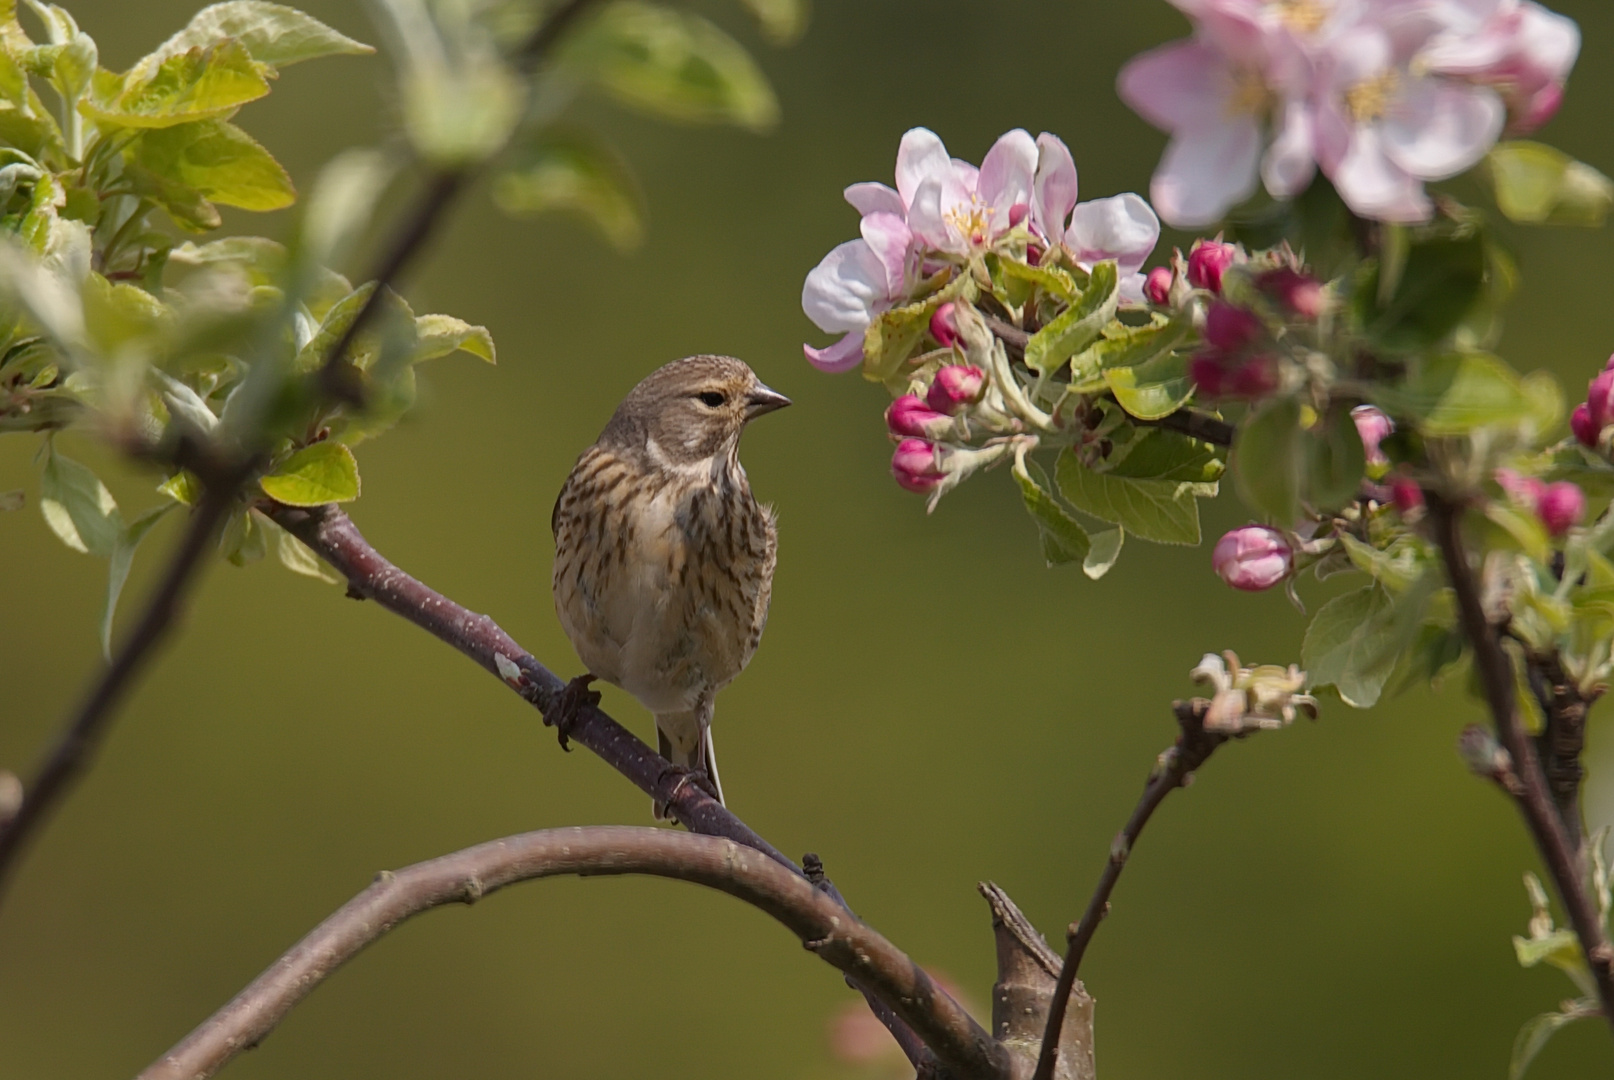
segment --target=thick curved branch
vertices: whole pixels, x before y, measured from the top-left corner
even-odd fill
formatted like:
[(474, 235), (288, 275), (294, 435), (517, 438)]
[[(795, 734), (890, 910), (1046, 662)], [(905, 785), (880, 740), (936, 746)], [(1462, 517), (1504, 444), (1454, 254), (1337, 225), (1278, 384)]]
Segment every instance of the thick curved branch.
[(1589, 888), (1589, 875), (1561, 820), (1539, 758), (1516, 708), (1514, 666), (1485, 614), (1478, 587), (1461, 534), (1458, 508), (1436, 491), (1425, 492), (1435, 534), (1458, 605), (1460, 622), (1474, 651), (1475, 662), (1498, 739), (1509, 755), (1517, 784), (1509, 789), (1537, 846), (1581, 946), (1596, 985), (1605, 1017), (1614, 1025), (1614, 953), (1604, 933), (1600, 917)]
[(203, 1080), (269, 1033), (294, 1005), (345, 962), (406, 918), (440, 905), (471, 902), (515, 882), (562, 875), (654, 875), (700, 884), (732, 895), (762, 910), (797, 935), (807, 949), (858, 981), (913, 1027), (957, 1077), (1006, 1077), (1008, 1055), (903, 952), (802, 877), (759, 852), (725, 839), (653, 828), (593, 827), (547, 830), (501, 839), (377, 877), (377, 881), (323, 922), (238, 995), (139, 1076), (141, 1080)]

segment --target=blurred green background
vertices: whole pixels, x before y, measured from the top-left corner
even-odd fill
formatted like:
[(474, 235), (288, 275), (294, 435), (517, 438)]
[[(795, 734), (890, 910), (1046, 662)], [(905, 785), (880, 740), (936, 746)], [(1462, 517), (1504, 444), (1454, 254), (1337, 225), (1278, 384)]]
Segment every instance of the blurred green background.
[[(366, 489), (352, 516), (392, 560), (501, 624), (562, 674), (578, 666), (551, 613), (549, 511), (560, 482), (627, 388), (657, 364), (699, 350), (738, 354), (797, 404), (749, 433), (744, 456), (758, 494), (778, 504), (783, 543), (765, 646), (716, 711), (726, 786), (736, 812), (789, 853), (816, 850), (861, 915), (985, 1003), (994, 963), (980, 878), (1001, 882), (1056, 943), (1081, 906), (1156, 754), (1174, 733), (1167, 705), (1202, 652), (1232, 647), (1249, 661), (1296, 661), (1303, 620), (1279, 595), (1236, 595), (1210, 573), (1208, 553), (1132, 544), (1106, 581), (1045, 569), (1006, 475), (973, 481), (931, 515), (890, 481), (878, 389), (808, 368), (800, 341), (823, 342), (798, 307), (801, 278), (830, 246), (857, 233), (842, 185), (889, 176), (901, 132), (929, 125), (972, 161), (1009, 127), (1058, 132), (1075, 152), (1085, 198), (1146, 187), (1163, 139), (1117, 102), (1112, 81), (1122, 60), (1185, 27), (1163, 1), (820, 0), (806, 39), (785, 51), (764, 45), (736, 3), (712, 0), (704, 8), (756, 48), (783, 101), (784, 122), (772, 136), (669, 127), (585, 101), (643, 178), (653, 216), (645, 249), (623, 258), (569, 220), (512, 225), (479, 192), (463, 204), (406, 290), (418, 310), (444, 310), (490, 326), (501, 348), (497, 369), (463, 357), (434, 364), (413, 420), (360, 453)], [(183, 629), (125, 709), (94, 770), (27, 859), (0, 913), (0, 1080), (132, 1075), (377, 872), (511, 832), (558, 825), (649, 821), (649, 801), (585, 752), (563, 756), (531, 710), (459, 656), (387, 613), (270, 565), (210, 570)], [(1331, 704), (1320, 721), (1229, 748), (1150, 827), (1083, 970), (1098, 1005), (1098, 1058), (1104, 1077), (1501, 1077), (1519, 1023), (1568, 995), (1561, 975), (1517, 969), (1509, 941), (1529, 914), (1519, 876), (1535, 859), (1511, 808), (1459, 765), (1451, 745), (1476, 709), (1452, 686), (1442, 697), (1414, 690), (1365, 715)], [(825, 1026), (851, 993), (781, 929), (736, 901), (686, 885), (628, 879), (536, 883), (406, 924), (321, 988), (259, 1049), (231, 1066), (231, 1077), (827, 1078), (849, 1072), (830, 1056)], [(30, 509), (0, 517), (3, 586), (0, 764), (24, 771), (98, 663), (94, 629), (105, 565), (65, 549), (38, 521), (32, 439), (0, 439), (0, 488), (29, 487)], [(1551, 367), (1576, 392), (1614, 345), (1609, 232), (1536, 232), (1517, 238), (1526, 278), (1503, 350), (1519, 368)], [(331, 154), (393, 126), (385, 58), (298, 66), (241, 118), (306, 188)], [(1603, 0), (1560, 0), (1586, 36), (1565, 108), (1543, 137), (1614, 173), (1614, 10)], [(185, 22), (196, 0), (79, 0), (70, 6), (112, 67), (123, 68)], [(1614, 1053), (1608, 1031), (1588, 1023), (1560, 1035), (1537, 1063), (1538, 1078), (1607, 1075)], [(309, 0), (305, 8), (361, 39), (378, 40), (361, 3)], [(1613, 771), (1599, 731), (1593, 735), (1593, 815), (1614, 821)], [(148, 540), (124, 609), (132, 611), (178, 521)], [(110, 467), (123, 505), (148, 506), (149, 480)], [(629, 697), (607, 688), (605, 705), (645, 736), (651, 722)], [(284, 236), (291, 217), (234, 214), (229, 227)], [(1210, 536), (1244, 519), (1229, 496), (1210, 512)]]

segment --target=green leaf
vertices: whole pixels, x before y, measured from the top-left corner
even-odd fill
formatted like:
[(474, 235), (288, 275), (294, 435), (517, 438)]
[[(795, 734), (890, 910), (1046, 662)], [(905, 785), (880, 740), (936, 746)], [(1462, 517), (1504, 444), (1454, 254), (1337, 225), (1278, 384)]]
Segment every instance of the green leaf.
[(1077, 300), (1066, 310), (1031, 337), (1025, 348), (1025, 363), (1030, 369), (1044, 375), (1057, 371), (1072, 356), (1081, 352), (1098, 339), (1103, 329), (1113, 319), (1118, 303), (1118, 276), (1115, 261), (1107, 260), (1094, 266), (1087, 286)]
[(193, 506), (199, 502), (202, 495), (202, 488), (200, 482), (192, 473), (183, 470), (170, 477), (157, 487), (157, 491), (184, 505)]
[(121, 531), (110, 559), (108, 588), (100, 621), (100, 640), (104, 657), (111, 658), (111, 639), (116, 607), (129, 572), (135, 551), (150, 529), (176, 504), (171, 502), (147, 510)]
[(227, 520), (220, 536), (219, 547), (220, 554), (234, 565), (240, 567), (262, 559), (267, 552), (268, 544), (267, 529), (269, 525), (268, 520), (249, 508), (241, 508)]
[(749, 9), (760, 25), (764, 35), (775, 45), (790, 45), (799, 38), (805, 30), (809, 14), (808, 0), (742, 0), (743, 4)]
[(1383, 550), (1374, 547), (1347, 533), (1340, 533), (1339, 537), (1353, 565), (1358, 569), (1370, 575), (1393, 595), (1399, 595), (1423, 575), (1431, 557), (1427, 547), (1414, 536), (1404, 535), (1393, 541)]
[(371, 54), (375, 48), (347, 37), (297, 9), (258, 0), (235, 0), (208, 6), (197, 13), (186, 27), (132, 67), (129, 77), (147, 78), (157, 67), (174, 56), (234, 39), (256, 62), (274, 67), (283, 67), (309, 59), (342, 54)]
[(1143, 479), (1154, 479), (1195, 484), (1195, 493), (1203, 498), (1217, 495), (1217, 484), (1225, 469), (1219, 448), (1173, 431), (1156, 428), (1142, 432), (1139, 438), (1128, 446), (1124, 457), (1113, 463), (1108, 471), (1112, 475)]
[[(388, 288), (379, 302), (379, 310), (373, 313), (348, 347), (347, 358), (359, 371), (369, 371), (386, 355), (395, 360), (411, 358), (416, 340), (416, 320), (406, 301)], [(353, 323), (375, 287), (375, 282), (362, 285), (331, 307), (314, 336), (299, 351), (294, 363), (294, 370), (304, 373), (316, 370), (323, 365), (329, 353)]]
[(1109, 523), (1119, 525), (1140, 538), (1160, 543), (1193, 545), (1201, 539), (1195, 482), (1164, 479), (1143, 479), (1094, 471), (1085, 466), (1074, 453), (1067, 451), (1059, 456), (1056, 473), (1060, 493), (1077, 509)]
[(574, 37), (566, 50), (566, 59), (623, 103), (676, 120), (688, 122), (724, 122), (761, 132), (776, 125), (780, 107), (765, 77), (744, 47), (715, 25), (698, 15), (632, 0), (617, 0)]
[(1057, 267), (1047, 266), (1032, 266), (1014, 259), (1005, 258), (1000, 261), (1000, 273), (1007, 278), (1011, 278), (1031, 286), (1040, 287), (1052, 296), (1068, 302), (1074, 300), (1078, 291), (1075, 281), (1068, 272)]
[(1239, 427), (1232, 456), (1236, 484), (1242, 498), (1277, 524), (1287, 527), (1293, 523), (1298, 512), (1301, 474), (1306, 459), (1300, 444), (1300, 403), (1292, 398), (1277, 398), (1264, 405)]
[(1116, 367), (1103, 371), (1103, 379), (1118, 403), (1129, 415), (1144, 420), (1156, 420), (1177, 411), (1192, 397), (1194, 387), (1186, 373), (1186, 359), (1171, 353), (1136, 367)]
[(450, 354), (456, 351), (464, 351), (491, 364), (496, 363), (496, 351), (492, 337), (486, 327), (473, 325), (451, 316), (440, 314), (429, 314), (418, 317), (415, 321), (417, 345), (411, 358), (413, 362), (421, 362)]
[[(1476, 231), (1467, 236), (1437, 237), (1411, 243), (1404, 268), (1392, 292), (1367, 311), (1363, 318), (1365, 332), (1378, 347), (1392, 351), (1414, 352), (1429, 349), (1445, 339), (1465, 318), (1482, 294), (1487, 266), (1486, 245), (1483, 235)], [(1371, 303), (1378, 292), (1376, 283), (1371, 283), (1361, 293)]]
[(271, 211), (293, 204), (297, 195), (288, 174), (268, 152), (240, 128), (221, 120), (203, 120), (150, 131), (137, 140), (127, 153), (139, 165), (165, 180), (192, 188), (211, 202), (256, 211)]
[(1428, 436), (1463, 435), (1483, 426), (1532, 420), (1545, 403), (1527, 394), (1518, 375), (1497, 357), (1482, 352), (1448, 353), (1418, 360), (1402, 387), (1381, 387), (1375, 394), (1378, 404), (1393, 415), (1418, 418), (1418, 428)]
[(1558, 1011), (1541, 1014), (1524, 1024), (1517, 1035), (1513, 1048), (1509, 1068), (1509, 1080), (1521, 1080), (1535, 1058), (1551, 1037), (1564, 1027), (1577, 1020), (1600, 1015), (1598, 1004), (1594, 1000), (1582, 999), (1571, 1006), (1569, 1011)]
[(1085, 560), (1090, 553), (1090, 543), (1086, 530), (1063, 509), (1053, 494), (1045, 472), (1037, 462), (1028, 460), (1017, 461), (1013, 470), (1026, 510), (1038, 527), (1044, 557), (1049, 566)]
[(404, 118), (411, 140), (424, 157), (443, 166), (460, 166), (483, 161), (503, 148), (519, 123), (525, 99), (522, 84), (512, 71), (497, 62), (449, 67), (439, 64), (422, 64), (406, 67), (402, 88)]
[(1091, 546), (1089, 553), (1083, 564), (1084, 573), (1092, 580), (1098, 580), (1108, 573), (1119, 558), (1126, 530), (1117, 527), (1100, 531), (1090, 536)]
[(1498, 143), (1487, 156), (1485, 174), (1493, 188), (1500, 211), (1511, 220), (1525, 224), (1555, 224), (1601, 227), (1614, 203), (1614, 182), (1597, 170), (1548, 145), (1523, 139)]
[(959, 295), (970, 279), (963, 274), (941, 291), (921, 301), (883, 312), (871, 321), (864, 334), (864, 361), (862, 369), (865, 378), (875, 382), (885, 382), (893, 377), (923, 338), (928, 329), (930, 318), (941, 304)]
[(1148, 325), (1133, 327), (1114, 320), (1104, 327), (1100, 338), (1070, 360), (1073, 374), (1079, 384), (1113, 368), (1142, 367), (1149, 371), (1151, 362), (1158, 361), (1161, 368), (1171, 360), (1167, 354), (1181, 342), (1192, 326), (1187, 320), (1168, 319), (1156, 314)]
[(347, 446), (327, 440), (297, 451), (270, 474), (260, 478), (260, 487), (270, 497), (286, 505), (303, 507), (352, 501), (360, 495), (360, 482), (355, 458)]
[(1365, 449), (1349, 409), (1335, 405), (1314, 429), (1306, 433), (1305, 442), (1307, 465), (1307, 501), (1315, 510), (1330, 511), (1342, 508), (1356, 499), (1365, 471)]
[(100, 71), (93, 81), (90, 96), (80, 103), (80, 111), (104, 125), (143, 128), (161, 128), (194, 121), (224, 117), (243, 104), (266, 95), (270, 90), (262, 69), (239, 41), (227, 40), (208, 47), (198, 47), (167, 57), (154, 70), (136, 69), (123, 79)]
[(522, 147), (511, 164), (494, 179), (493, 196), (496, 203), (509, 214), (526, 216), (555, 211), (576, 212), (591, 221), (618, 250), (632, 250), (642, 242), (644, 231), (643, 197), (624, 162), (596, 141), (581, 135), (549, 134)]
[(283, 566), (295, 573), (314, 578), (332, 584), (340, 584), (340, 579), (328, 572), (315, 553), (294, 536), (282, 529), (274, 528), (277, 534), (277, 554)]
[(61, 540), (74, 550), (103, 557), (110, 557), (116, 548), (124, 527), (116, 503), (109, 491), (90, 469), (52, 450), (48, 451), (42, 477), (40, 503), (46, 522)]
[(1375, 704), (1396, 664), (1394, 601), (1376, 584), (1333, 598), (1318, 610), (1305, 634), (1302, 649), (1302, 664), (1313, 687), (1332, 685), (1347, 704), (1363, 710)]

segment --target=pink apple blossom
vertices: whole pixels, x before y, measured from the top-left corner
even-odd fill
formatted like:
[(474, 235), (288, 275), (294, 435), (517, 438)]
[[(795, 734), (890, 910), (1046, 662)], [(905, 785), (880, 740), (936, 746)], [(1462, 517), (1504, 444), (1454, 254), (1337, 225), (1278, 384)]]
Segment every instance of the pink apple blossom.
[(828, 373), (847, 371), (861, 363), (863, 331), (876, 316), (906, 299), (918, 269), (913, 235), (901, 218), (884, 210), (865, 215), (860, 226), (864, 238), (838, 245), (808, 274), (803, 287), (802, 306), (805, 313), (822, 331), (845, 334), (839, 342), (822, 350), (803, 345), (807, 360)]
[(885, 415), (889, 432), (895, 437), (914, 437), (928, 439), (940, 438), (953, 429), (954, 423), (951, 417), (930, 408), (924, 400), (913, 394), (899, 396), (888, 408)]
[(892, 472), (899, 485), (907, 490), (919, 493), (928, 493), (939, 487), (947, 477), (947, 473), (942, 467), (941, 459), (943, 452), (942, 448), (921, 438), (904, 438), (893, 453)]
[(1270, 527), (1252, 525), (1230, 531), (1217, 542), (1212, 554), (1213, 568), (1226, 584), (1243, 591), (1261, 591), (1272, 587), (1288, 577), (1293, 568), (1293, 549), (1283, 533)]
[(927, 393), (926, 401), (930, 408), (937, 412), (951, 416), (980, 400), (985, 390), (985, 374), (981, 368), (971, 365), (952, 364), (944, 366), (938, 371)]
[(1380, 446), (1382, 440), (1395, 431), (1394, 424), (1386, 414), (1372, 405), (1361, 405), (1354, 408), (1351, 415), (1363, 444), (1367, 464), (1372, 466), (1387, 465), (1388, 461)]
[(1539, 519), (1552, 537), (1560, 537), (1581, 520), (1585, 509), (1585, 496), (1580, 487), (1569, 481), (1560, 481), (1546, 485), (1536, 503), (1535, 511)]
[(950, 348), (957, 342), (959, 337), (954, 318), (955, 305), (952, 301), (939, 305), (929, 321), (929, 329), (932, 336), (942, 348)]
[(1189, 254), (1187, 262), (1187, 276), (1190, 285), (1219, 295), (1222, 289), (1222, 283), (1225, 272), (1238, 259), (1239, 251), (1235, 245), (1221, 242), (1200, 240), (1195, 243)]
[(1161, 266), (1153, 268), (1147, 275), (1144, 286), (1144, 292), (1147, 299), (1158, 306), (1165, 306), (1170, 300), (1170, 291), (1174, 281), (1174, 275), (1170, 268)]
[(1099, 262), (1112, 259), (1116, 261), (1120, 280), (1120, 290), (1123, 301), (1140, 304), (1144, 297), (1144, 277), (1140, 269), (1153, 250), (1160, 235), (1160, 221), (1148, 203), (1136, 194), (1128, 193), (1076, 204), (1070, 226), (1063, 236), (1065, 244), (1081, 267), (1089, 271)]
[(1417, 61), (1424, 69), (1444, 75), (1461, 77), (1497, 88), (1508, 106), (1510, 131), (1528, 134), (1545, 124), (1556, 112), (1562, 99), (1564, 84), (1580, 50), (1580, 31), (1574, 21), (1527, 0), (1468, 0), (1464, 4), (1447, 0), (1448, 25), (1421, 48)]
[(1601, 428), (1593, 419), (1587, 403), (1581, 403), (1575, 407), (1570, 418), (1570, 425), (1572, 433), (1578, 442), (1589, 448), (1596, 448), (1600, 442)]

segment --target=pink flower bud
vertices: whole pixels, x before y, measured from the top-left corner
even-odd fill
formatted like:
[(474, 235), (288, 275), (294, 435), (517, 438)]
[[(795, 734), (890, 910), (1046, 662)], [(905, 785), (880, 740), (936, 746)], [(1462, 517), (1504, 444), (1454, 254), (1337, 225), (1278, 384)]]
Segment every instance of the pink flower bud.
[(1026, 252), (1026, 260), (1027, 264), (1033, 267), (1040, 266), (1043, 255), (1042, 249), (1035, 245), (1028, 245)]
[(1293, 569), (1293, 550), (1284, 535), (1277, 530), (1262, 526), (1246, 526), (1229, 532), (1220, 539), (1214, 549), (1212, 559), (1214, 569), (1226, 584), (1245, 591), (1261, 591), (1272, 587), (1287, 578)]
[(1249, 358), (1232, 371), (1227, 381), (1226, 396), (1251, 401), (1256, 401), (1271, 395), (1279, 386), (1278, 361), (1273, 355), (1265, 354)]
[(1160, 306), (1164, 306), (1169, 302), (1170, 291), (1174, 278), (1171, 268), (1162, 266), (1152, 269), (1147, 275), (1143, 288), (1145, 296), (1153, 303)]
[(1587, 397), (1587, 405), (1591, 419), (1600, 430), (1614, 422), (1614, 368), (1607, 368), (1589, 382)]
[(1495, 470), (1494, 479), (1512, 501), (1521, 506), (1535, 511), (1546, 487), (1539, 479), (1524, 476), (1509, 467)]
[(1388, 416), (1374, 406), (1362, 405), (1352, 409), (1352, 416), (1365, 450), (1367, 464), (1375, 466), (1387, 464), (1387, 459), (1380, 448), (1381, 441), (1394, 431), (1394, 425)]
[(953, 421), (950, 417), (931, 409), (917, 395), (909, 394), (897, 398), (888, 409), (885, 416), (889, 431), (894, 436), (899, 437), (939, 438), (953, 427)]
[(930, 318), (929, 329), (932, 336), (942, 348), (951, 348), (958, 340), (959, 336), (954, 319), (955, 304), (950, 301), (939, 306)]
[(1575, 438), (1584, 446), (1595, 449), (1599, 443), (1601, 429), (1592, 418), (1588, 405), (1583, 403), (1576, 406), (1570, 417), (1570, 427)]
[(1211, 305), (1207, 314), (1203, 334), (1208, 343), (1226, 352), (1237, 352), (1256, 340), (1263, 328), (1259, 317), (1249, 310), (1218, 300)]
[(1272, 270), (1261, 275), (1257, 282), (1257, 287), (1286, 310), (1305, 319), (1316, 319), (1322, 312), (1325, 305), (1325, 297), (1322, 284), (1314, 278), (1291, 268), (1284, 267)]
[(954, 415), (981, 399), (985, 389), (985, 373), (974, 365), (955, 365), (943, 366), (937, 373), (927, 394), (927, 402), (930, 408), (939, 413)]
[(1216, 294), (1221, 294), (1223, 276), (1227, 268), (1233, 264), (1237, 251), (1234, 245), (1213, 241), (1198, 241), (1188, 256), (1188, 280), (1193, 287), (1204, 289)]
[(1227, 386), (1227, 371), (1222, 354), (1215, 349), (1204, 349), (1194, 354), (1187, 367), (1187, 374), (1201, 398), (1216, 399), (1224, 396)]
[(941, 466), (942, 450), (935, 444), (920, 438), (905, 438), (898, 445), (892, 459), (892, 472), (897, 481), (904, 489), (918, 493), (927, 493), (935, 489), (947, 476)]
[(1011, 227), (1018, 226), (1026, 219), (1029, 214), (1030, 208), (1028, 204), (1024, 203), (1016, 203), (1011, 206), (1009, 210), (1009, 223)]
[(1400, 474), (1389, 481), (1393, 506), (1405, 517), (1424, 506), (1424, 496), (1420, 485), (1409, 477)]
[(1536, 503), (1536, 514), (1552, 537), (1559, 537), (1580, 521), (1585, 509), (1585, 497), (1581, 489), (1573, 482), (1561, 481), (1544, 486)]

